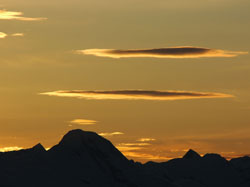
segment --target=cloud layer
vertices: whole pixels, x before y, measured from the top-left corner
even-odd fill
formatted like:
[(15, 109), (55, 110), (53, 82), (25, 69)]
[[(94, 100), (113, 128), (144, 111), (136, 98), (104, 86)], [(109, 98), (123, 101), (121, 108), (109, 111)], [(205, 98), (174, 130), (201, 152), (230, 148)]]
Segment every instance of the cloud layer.
[(143, 57), (162, 58), (192, 58), (213, 57), (234, 57), (242, 54), (246, 54), (248, 52), (230, 51), (223, 50), (217, 49), (212, 49), (199, 47), (185, 46), (180, 46), (176, 47), (163, 48), (143, 49), (130, 49), (126, 50), (112, 49), (95, 49), (77, 50), (76, 53), (81, 54), (88, 55), (92, 55), (100, 57), (121, 58)]
[(36, 18), (30, 17), (24, 17), (22, 12), (9, 11), (5, 10), (0, 10), (0, 20), (13, 20), (28, 21), (38, 21), (45, 20), (48, 18), (40, 17)]
[(94, 125), (98, 122), (94, 120), (80, 119), (76, 119), (69, 122), (72, 124), (83, 125)]
[(41, 93), (43, 95), (55, 96), (62, 97), (73, 97), (83, 99), (108, 100), (106, 99), (119, 100), (179, 100), (190, 99), (211, 98), (226, 98), (233, 97), (232, 95), (220, 93), (205, 92), (183, 91), (173, 91), (145, 90), (123, 90), (101, 91), (93, 91), (75, 90), (72, 90), (68, 91), (57, 91)]

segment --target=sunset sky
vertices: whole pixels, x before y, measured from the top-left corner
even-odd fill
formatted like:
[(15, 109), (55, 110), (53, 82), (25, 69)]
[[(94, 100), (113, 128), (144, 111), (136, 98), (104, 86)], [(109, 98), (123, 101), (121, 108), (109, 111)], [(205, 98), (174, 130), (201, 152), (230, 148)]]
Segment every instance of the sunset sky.
[(0, 151), (4, 151), (30, 147), (40, 142), (44, 147), (49, 148), (57, 143), (65, 133), (72, 129), (80, 129), (96, 132), (110, 140), (121, 151), (130, 158), (144, 162), (149, 160), (162, 161), (181, 156), (191, 148), (202, 154), (215, 152), (229, 158), (250, 154), (250, 54), (250, 10), (250, 0), (244, 0), (181, 0), (177, 1), (163, 0), (105, 0), (45, 0), (41, 1), (27, 0), (1, 0), (0, 7)]

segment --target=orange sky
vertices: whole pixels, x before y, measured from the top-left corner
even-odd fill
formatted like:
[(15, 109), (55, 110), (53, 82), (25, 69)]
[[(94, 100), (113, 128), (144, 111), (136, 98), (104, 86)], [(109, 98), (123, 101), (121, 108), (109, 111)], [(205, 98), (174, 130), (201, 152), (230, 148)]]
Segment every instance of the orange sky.
[(40, 142), (47, 148), (57, 143), (66, 132), (72, 129), (81, 129), (96, 132), (110, 140), (128, 157), (142, 162), (150, 160), (162, 161), (181, 156), (191, 148), (202, 154), (209, 152), (215, 152), (227, 157), (232, 157), (250, 154), (250, 125), (250, 90), (249, 86), (250, 79), (249, 48), (250, 36), (249, 12), (250, 2), (246, 0), (211, 0), (206, 2), (195, 0), (186, 1), (138, 0), (117, 1), (113, 0), (102, 2), (95, 0), (60, 0), (36, 2), (32, 0), (2, 0), (0, 6), (0, 104), (0, 150), (4, 151), (30, 147)]

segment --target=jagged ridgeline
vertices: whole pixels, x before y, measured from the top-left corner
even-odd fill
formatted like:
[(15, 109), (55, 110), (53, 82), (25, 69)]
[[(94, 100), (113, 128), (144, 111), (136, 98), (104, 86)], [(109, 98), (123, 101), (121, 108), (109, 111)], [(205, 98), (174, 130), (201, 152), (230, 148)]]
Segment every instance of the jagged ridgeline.
[(171, 160), (167, 162), (159, 163), (150, 162), (143, 164), (129, 160), (113, 146), (111, 142), (93, 132), (88, 132), (80, 130), (74, 130), (67, 133), (62, 139), (59, 144), (46, 151), (43, 146), (39, 144), (30, 149), (0, 153), (0, 187), (86, 187), (182, 187), (250, 187), (250, 157), (235, 158), (229, 161), (217, 154), (207, 154), (202, 157), (194, 151), (190, 150), (181, 158)]

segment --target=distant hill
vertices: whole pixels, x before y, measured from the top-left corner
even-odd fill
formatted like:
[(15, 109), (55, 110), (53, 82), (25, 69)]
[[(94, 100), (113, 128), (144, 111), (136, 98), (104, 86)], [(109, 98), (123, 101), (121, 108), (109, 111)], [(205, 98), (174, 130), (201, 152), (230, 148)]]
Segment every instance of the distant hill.
[(189, 150), (183, 157), (160, 163), (150, 162), (143, 164), (129, 160), (106, 139), (93, 132), (88, 132), (80, 130), (72, 130), (65, 135), (60, 142), (47, 152), (40, 143), (32, 148), (24, 150), (0, 153), (0, 187), (82, 187), (250, 187), (250, 157), (235, 158), (229, 161), (217, 154), (207, 154), (202, 157), (193, 150)]

